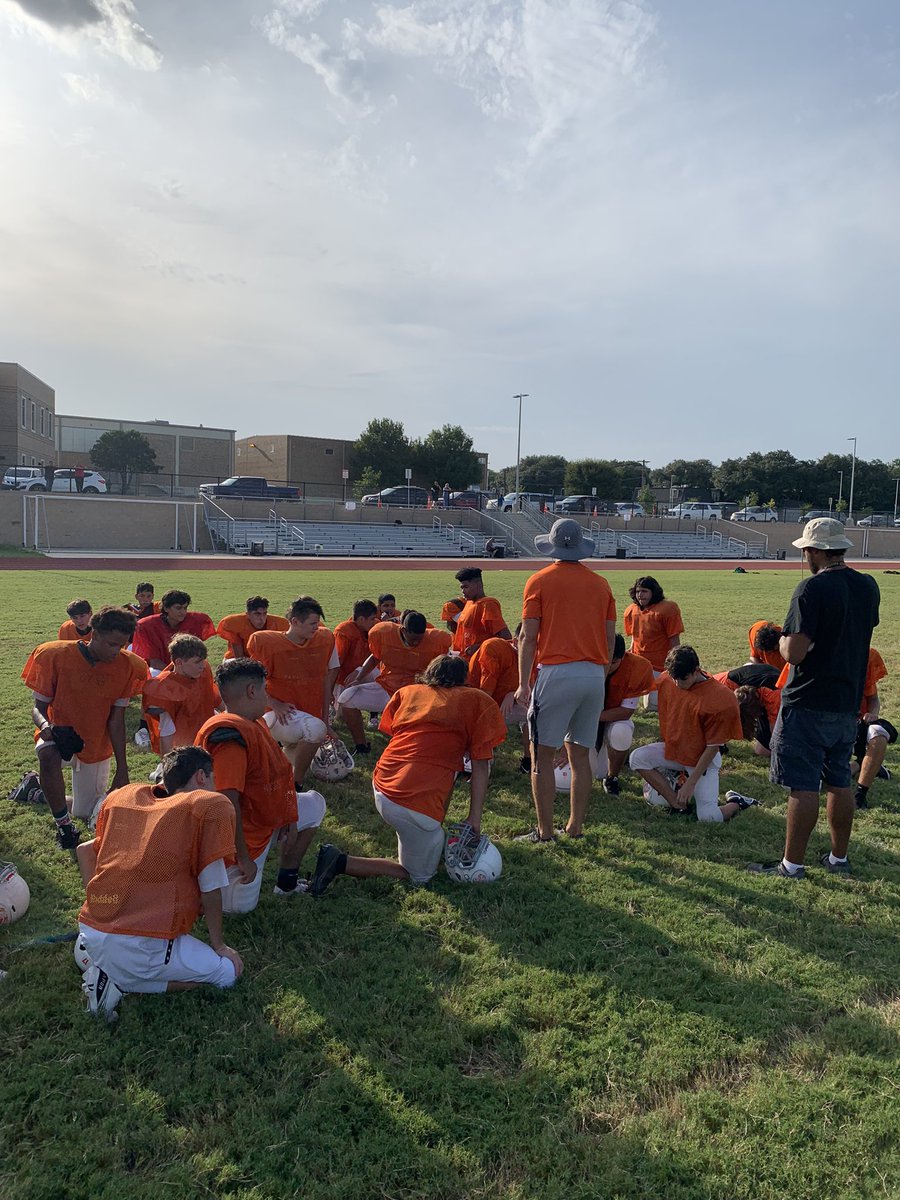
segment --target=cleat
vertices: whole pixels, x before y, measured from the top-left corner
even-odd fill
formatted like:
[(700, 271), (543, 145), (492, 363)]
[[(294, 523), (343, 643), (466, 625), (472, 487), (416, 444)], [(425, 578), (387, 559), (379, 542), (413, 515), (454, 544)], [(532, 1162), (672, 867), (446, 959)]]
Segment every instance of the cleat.
[(515, 836), (512, 840), (516, 842), (530, 844), (542, 844), (540, 845), (554, 844), (557, 840), (555, 835), (548, 838), (542, 838), (539, 833), (536, 827), (526, 833)]
[(801, 880), (805, 878), (805, 871), (802, 866), (795, 871), (790, 871), (785, 868), (782, 861), (775, 863), (753, 863), (747, 864), (747, 869), (750, 873), (775, 876), (792, 880)]
[(831, 863), (829, 853), (825, 853), (820, 859), (820, 863), (825, 870), (830, 874), (848, 877), (852, 875), (851, 867), (848, 860), (834, 864)]
[(74, 851), (80, 840), (80, 834), (78, 830), (71, 821), (67, 821), (56, 827), (56, 841), (59, 849), (63, 850)]
[(323, 844), (319, 849), (314, 873), (309, 889), (311, 895), (317, 898), (322, 896), (330, 884), (337, 875), (342, 873), (340, 860), (346, 857), (340, 849), (331, 844)]
[(38, 803), (43, 802), (44, 796), (37, 773), (30, 771), (24, 774), (19, 782), (8, 794), (8, 799), (17, 803)]
[(532, 770), (532, 764), (531, 759), (527, 756), (522, 756), (520, 759), (519, 768), (520, 772), (527, 775), (530, 775)]
[(602, 786), (605, 793), (611, 795), (620, 795), (620, 784), (617, 776), (606, 776), (603, 781)]
[(889, 780), (893, 777), (892, 776), (890, 771), (886, 766), (881, 766), (876, 773), (876, 779)]
[(724, 796), (727, 801), (737, 803), (742, 811), (755, 806), (761, 806), (760, 802), (756, 798), (750, 797), (733, 790), (728, 790)]
[(103, 1015), (108, 1023), (112, 1023), (119, 1018), (116, 1008), (124, 993), (118, 988), (104, 971), (95, 964), (91, 964), (84, 972), (82, 989), (87, 999), (88, 1011), (95, 1016)]
[(273, 894), (280, 897), (291, 897), (308, 893), (310, 889), (310, 884), (308, 880), (304, 879), (298, 879), (297, 886), (291, 890), (283, 890), (276, 884), (273, 888)]

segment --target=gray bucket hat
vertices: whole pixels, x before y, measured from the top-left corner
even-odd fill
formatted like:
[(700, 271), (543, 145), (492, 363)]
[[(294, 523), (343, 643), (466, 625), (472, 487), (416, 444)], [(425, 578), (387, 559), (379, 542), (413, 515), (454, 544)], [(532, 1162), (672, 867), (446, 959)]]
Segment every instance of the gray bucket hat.
[(576, 561), (593, 556), (595, 545), (593, 539), (585, 537), (582, 526), (572, 518), (561, 518), (554, 523), (548, 535), (537, 535), (534, 539), (535, 545), (540, 554), (562, 561)]
[(829, 551), (853, 548), (853, 543), (846, 537), (842, 523), (838, 520), (833, 518), (815, 518), (805, 525), (801, 538), (793, 541), (792, 545), (800, 549), (809, 548)]

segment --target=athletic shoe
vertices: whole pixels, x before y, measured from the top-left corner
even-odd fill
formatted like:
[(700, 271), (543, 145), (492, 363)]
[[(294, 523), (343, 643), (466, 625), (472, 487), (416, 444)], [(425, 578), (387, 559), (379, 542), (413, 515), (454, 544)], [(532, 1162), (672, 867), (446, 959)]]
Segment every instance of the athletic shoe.
[(322, 844), (319, 849), (315, 869), (309, 889), (311, 895), (317, 898), (322, 896), (335, 877), (342, 872), (339, 869), (340, 861), (345, 855), (339, 848), (331, 844)]
[(544, 838), (541, 837), (536, 827), (524, 834), (515, 836), (512, 840), (515, 842), (533, 844), (539, 844), (544, 845), (556, 842), (556, 837)]
[(725, 799), (730, 802), (734, 802), (738, 804), (741, 811), (754, 806), (761, 806), (760, 801), (755, 798), (750, 797), (733, 790), (728, 790), (725, 795)]
[(890, 770), (884, 766), (881, 766), (876, 773), (876, 778), (884, 780), (890, 780), (892, 777)]
[(367, 742), (365, 743), (355, 745), (355, 755), (367, 755), (371, 753), (371, 744)]
[(523, 755), (520, 759), (519, 769), (522, 774), (530, 775), (532, 770), (532, 763), (530, 758)]
[(82, 989), (87, 998), (88, 1011), (95, 1016), (103, 1015), (110, 1024), (119, 1018), (115, 1010), (124, 993), (112, 981), (106, 973), (94, 963), (84, 973)]
[(273, 888), (273, 894), (280, 897), (290, 897), (302, 894), (307, 894), (310, 890), (310, 884), (308, 880), (304, 879), (298, 879), (297, 885), (294, 889), (288, 890), (283, 890), (276, 884)]
[(19, 803), (39, 803), (45, 799), (39, 783), (39, 776), (33, 770), (25, 773), (20, 781), (8, 794), (9, 800)]
[(149, 775), (149, 779), (151, 783), (157, 784), (162, 782), (163, 772), (162, 763), (159, 763)]
[(74, 957), (76, 964), (83, 975), (94, 963), (88, 952), (83, 939), (83, 935), (79, 932), (76, 938), (76, 942), (74, 952)]
[(776, 863), (752, 863), (748, 864), (746, 869), (751, 873), (776, 876), (792, 880), (801, 880), (805, 878), (805, 869), (801, 866), (795, 871), (789, 871), (784, 867), (783, 860)]
[(848, 860), (834, 864), (831, 863), (829, 853), (825, 853), (820, 859), (820, 863), (828, 873), (847, 877), (852, 874), (851, 868)]
[(149, 732), (146, 727), (141, 726), (135, 732), (133, 740), (135, 745), (141, 749), (149, 749), (151, 743)]
[(74, 850), (80, 842), (80, 834), (78, 830), (71, 821), (67, 821), (56, 827), (56, 840), (58, 847), (62, 850)]
[(613, 795), (620, 795), (620, 784), (618, 778), (614, 776), (608, 776), (604, 778), (602, 785), (603, 790), (606, 794)]

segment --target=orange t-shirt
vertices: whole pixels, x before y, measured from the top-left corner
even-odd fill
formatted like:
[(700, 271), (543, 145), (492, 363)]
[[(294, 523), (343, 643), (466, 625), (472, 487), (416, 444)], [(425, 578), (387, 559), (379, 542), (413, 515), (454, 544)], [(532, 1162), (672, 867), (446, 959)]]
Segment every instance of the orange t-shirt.
[(479, 643), (500, 633), (506, 626), (499, 601), (486, 596), (479, 599), (467, 601), (456, 620), (452, 643), (453, 649), (461, 653), (468, 647)]
[(119, 701), (125, 706), (132, 697), (140, 694), (148, 674), (146, 662), (124, 649), (109, 663), (94, 662), (89, 656), (89, 645), (80, 641), (68, 642), (44, 642), (31, 653), (22, 672), (22, 678), (38, 699), (49, 700), (48, 717), (51, 723), (74, 727), (85, 744), (76, 757), (85, 764), (104, 761), (112, 756), (113, 750), (107, 730), (111, 710)]
[(625, 700), (634, 699), (647, 694), (657, 689), (657, 682), (654, 676), (652, 666), (648, 660), (631, 652), (626, 652), (619, 666), (614, 673), (607, 675), (604, 709), (619, 708)]
[(487, 693), (498, 705), (511, 693), (515, 693), (518, 687), (518, 657), (516, 644), (505, 639), (492, 637), (482, 643), (469, 660), (468, 685)]
[(869, 697), (876, 695), (878, 682), (887, 676), (888, 672), (882, 657), (876, 649), (870, 647), (868, 656), (867, 667), (863, 691), (863, 699), (860, 710), (860, 718), (866, 713), (865, 699)]
[(658, 679), (660, 733), (665, 746), (666, 757), (689, 768), (695, 766), (708, 746), (724, 744), (730, 740), (743, 740), (743, 731), (740, 719), (738, 702), (734, 693), (709, 676), (686, 690), (679, 689), (667, 673)]
[(159, 754), (159, 723), (157, 714), (149, 713), (149, 709), (160, 709), (170, 716), (175, 726), (173, 747), (192, 746), (199, 728), (210, 718), (221, 703), (221, 698), (208, 664), (200, 678), (194, 679), (177, 673), (173, 664), (169, 664), (157, 677), (148, 679), (143, 687), (143, 707), (151, 737), (151, 744), (155, 752)]
[(417, 675), (423, 671), (433, 659), (445, 655), (451, 647), (450, 633), (434, 629), (427, 629), (421, 642), (415, 647), (407, 646), (402, 640), (400, 627), (389, 622), (379, 622), (369, 633), (369, 650), (379, 664), (380, 673), (376, 680), (391, 696), (400, 688), (414, 682)]
[(685, 632), (679, 607), (675, 602), (663, 600), (642, 609), (635, 602), (628, 606), (623, 617), (623, 628), (626, 635), (633, 637), (632, 651), (648, 660), (656, 672), (664, 670), (665, 660), (670, 648), (670, 638)]
[(234, 858), (235, 811), (228, 799), (217, 792), (198, 790), (167, 795), (163, 788), (145, 784), (131, 784), (110, 793), (100, 811), (95, 832), (96, 870), (86, 889), (86, 899), (78, 919), (96, 929), (114, 934), (172, 939), (190, 931), (200, 913), (201, 897), (197, 878), (212, 862)]
[(234, 790), (240, 793), (241, 825), (250, 858), (257, 858), (268, 845), (275, 829), (297, 822), (297, 803), (292, 766), (264, 723), (250, 721), (234, 714), (224, 713), (210, 718), (198, 732), (194, 743), (212, 755), (215, 786), (220, 790)]
[[(754, 623), (748, 631), (748, 639), (752, 657), (769, 665), (780, 671), (785, 666), (785, 661), (777, 648), (773, 650), (764, 652), (758, 651), (754, 646), (754, 640), (758, 631), (770, 622), (762, 620)], [(781, 633), (781, 627), (776, 625), (776, 629)]]
[[(235, 649), (238, 643), (242, 644), (246, 655), (249, 640), (255, 633), (260, 632), (250, 621), (246, 613), (239, 613), (229, 615), (221, 619), (216, 629), (217, 635), (228, 643), (223, 661), (237, 657)], [(284, 632), (290, 629), (290, 622), (284, 617), (268, 614), (263, 629)]]
[(301, 645), (290, 640), (286, 634), (274, 631), (255, 632), (247, 644), (247, 651), (250, 657), (262, 663), (267, 672), (266, 690), (271, 697), (294, 706), (301, 711), (321, 719), (323, 715), (323, 691), (324, 683), (335, 648), (334, 633), (321, 625), (309, 640)]
[(92, 630), (90, 626), (84, 633), (79, 633), (73, 620), (68, 619), (59, 627), (57, 640), (64, 641), (89, 641), (92, 635)]
[(360, 629), (351, 618), (338, 624), (334, 631), (335, 644), (340, 661), (337, 683), (343, 684), (348, 675), (360, 667), (369, 655), (368, 635)]
[(603, 665), (610, 659), (605, 623), (616, 619), (616, 605), (610, 588), (605, 578), (579, 562), (554, 562), (529, 578), (525, 586), (523, 605), (523, 619), (539, 618), (536, 662), (543, 666), (582, 661)]
[(374, 787), (396, 803), (439, 821), (443, 821), (457, 771), (462, 770), (464, 753), (474, 760), (492, 759), (494, 748), (506, 740), (507, 728), (496, 703), (482, 691), (469, 687), (437, 688), (421, 684), (412, 684), (402, 688), (391, 697), (382, 715), (380, 729), (392, 739), (377, 761), (373, 775)]

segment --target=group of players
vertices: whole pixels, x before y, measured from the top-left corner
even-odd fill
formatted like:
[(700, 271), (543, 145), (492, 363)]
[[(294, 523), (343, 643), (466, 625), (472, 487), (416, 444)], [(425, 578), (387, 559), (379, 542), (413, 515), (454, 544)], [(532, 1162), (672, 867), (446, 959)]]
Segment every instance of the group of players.
[[(93, 610), (87, 600), (72, 601), (57, 638), (34, 649), (21, 676), (32, 693), (38, 772), (28, 772), (10, 795), (23, 802), (47, 802), (59, 846), (75, 854), (86, 888), (77, 949), (90, 1009), (111, 1018), (123, 993), (172, 991), (209, 984), (230, 987), (244, 970), (240, 955), (224, 942), (222, 914), (250, 912), (259, 902), (263, 868), (272, 846), (280, 848), (274, 896), (322, 895), (337, 876), (389, 876), (423, 885), (435, 876), (442, 858), (472, 869), (494, 849), (480, 831), (492, 757), (512, 726), (522, 729), (521, 767), (530, 774), (537, 824), (517, 840), (539, 843), (581, 837), (593, 781), (615, 795), (626, 763), (641, 777), (647, 802), (704, 821), (727, 821), (758, 801), (734, 790), (718, 795), (722, 748), (731, 741), (749, 738), (756, 753), (766, 755), (788, 669), (778, 651), (780, 627), (761, 620), (749, 629), (749, 661), (716, 676), (705, 672), (691, 646), (681, 644), (682, 614), (652, 576), (635, 580), (622, 624), (631, 645), (615, 630), (616, 606), (606, 580), (581, 562), (582, 551), (552, 537), (540, 549), (554, 561), (527, 581), (521, 623), (511, 632), (497, 600), (486, 595), (481, 569), (471, 566), (455, 573), (461, 594), (444, 604), (438, 629), (417, 609), (398, 610), (394, 595), (356, 601), (350, 617), (329, 630), (317, 600), (301, 595), (280, 618), (261, 595), (218, 622), (190, 608), (191, 596), (175, 588), (156, 601), (151, 583), (139, 583), (132, 603)], [(330, 843), (321, 844), (310, 881), (300, 878), (301, 862), (327, 812), (324, 795), (305, 786), (311, 767), (338, 746), (335, 723), (344, 723), (359, 757), (372, 753), (367, 730), (376, 726), (388, 740), (371, 773), (376, 809), (397, 834), (398, 859), (353, 857)], [(877, 681), (887, 672), (873, 649), (859, 726), (857, 804), (862, 807), (896, 731), (878, 713)], [(135, 697), (141, 697), (142, 719), (134, 739), (162, 759), (149, 784), (129, 783), (124, 712)], [(631, 750), (637, 706), (659, 713), (660, 741)], [(443, 829), (451, 793), (460, 776), (468, 780), (469, 808), (464, 822)], [(570, 813), (564, 829), (554, 825), (554, 795), (568, 790)], [(206, 645), (216, 634), (227, 643), (224, 659), (213, 674)], [(90, 821), (95, 837), (83, 843), (73, 817)], [(209, 942), (189, 932), (202, 911)], [(63, 764), (71, 764), (71, 792), (67, 796)]]

